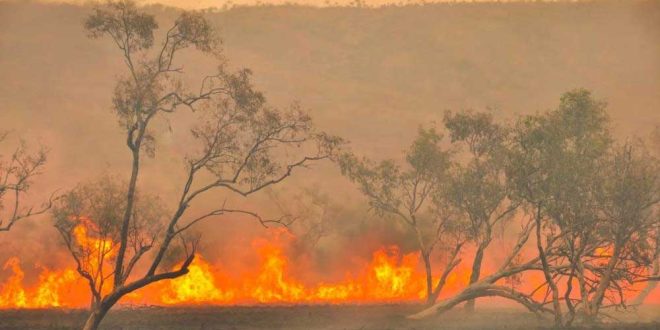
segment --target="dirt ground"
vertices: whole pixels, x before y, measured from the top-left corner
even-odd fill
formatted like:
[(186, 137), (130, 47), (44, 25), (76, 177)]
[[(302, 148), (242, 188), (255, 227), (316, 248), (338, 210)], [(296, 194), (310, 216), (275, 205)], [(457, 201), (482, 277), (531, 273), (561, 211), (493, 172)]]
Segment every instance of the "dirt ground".
[[(114, 310), (109, 314), (102, 325), (102, 329), (252, 329), (322, 329), (326, 330), (353, 329), (367, 330), (394, 329), (544, 329), (552, 328), (549, 320), (540, 320), (530, 313), (515, 309), (484, 307), (471, 314), (459, 310), (431, 319), (420, 321), (407, 320), (404, 316), (418, 310), (421, 306), (407, 305), (348, 306), (274, 306), (173, 308), (151, 307), (122, 308)], [(0, 311), (0, 329), (79, 329), (87, 316), (84, 310), (52, 310), (8, 310)], [(617, 312), (612, 314), (618, 321), (588, 328), (619, 329), (660, 329), (660, 306), (648, 306), (643, 308), (625, 313)]]

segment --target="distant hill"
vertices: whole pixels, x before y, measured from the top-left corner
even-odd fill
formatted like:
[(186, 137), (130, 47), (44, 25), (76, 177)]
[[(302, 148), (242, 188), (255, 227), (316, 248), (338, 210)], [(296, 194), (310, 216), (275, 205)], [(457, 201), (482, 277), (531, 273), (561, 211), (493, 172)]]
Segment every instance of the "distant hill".
[[(350, 8), (274, 7), (243, 7), (208, 15), (221, 27), (229, 63), (252, 68), (260, 85), (277, 105), (283, 105), (292, 100), (300, 100), (324, 127), (353, 141), (356, 146), (381, 154), (401, 149), (413, 134), (416, 126), (439, 117), (444, 109), (493, 107), (506, 114), (534, 112), (555, 106), (561, 92), (577, 87), (585, 87), (609, 102), (611, 114), (622, 134), (644, 133), (660, 120), (660, 3), (656, 1), (624, 1), (626, 2), (441, 4), (371, 9)], [(107, 110), (114, 77), (121, 72), (120, 60), (110, 43), (86, 39), (80, 23), (90, 8), (62, 5), (0, 2), (0, 98), (3, 109), (0, 119), (35, 128), (41, 126), (53, 131), (68, 127), (74, 130), (94, 130), (77, 132), (91, 137), (116, 131), (115, 122), (100, 122), (111, 116)], [(95, 124), (76, 128), (67, 115), (79, 114)], [(176, 14), (172, 9), (153, 7), (158, 16), (171, 18)]]

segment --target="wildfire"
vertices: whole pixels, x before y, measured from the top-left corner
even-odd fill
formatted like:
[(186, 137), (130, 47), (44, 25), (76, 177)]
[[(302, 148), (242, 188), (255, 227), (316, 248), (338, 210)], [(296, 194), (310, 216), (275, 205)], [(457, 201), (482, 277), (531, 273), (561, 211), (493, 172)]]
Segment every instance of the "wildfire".
[(186, 276), (168, 282), (160, 290), (164, 292), (159, 303), (170, 304), (216, 304), (225, 305), (230, 304), (271, 303), (327, 303), (405, 301), (416, 300), (424, 294), (422, 283), (423, 275), (416, 270), (419, 259), (418, 254), (414, 253), (401, 256), (397, 248), (383, 248), (376, 251), (370, 264), (356, 277), (348, 277), (341, 283), (307, 286), (290, 275), (289, 262), (281, 248), (275, 245), (267, 245), (259, 248), (260, 264), (258, 270), (250, 274), (245, 274), (238, 280), (230, 280), (230, 275), (216, 269), (200, 256), (197, 257)]
[[(121, 302), (154, 305), (180, 305), (203, 304), (217, 305), (262, 304), (305, 304), (370, 303), (418, 301), (425, 296), (425, 275), (420, 266), (420, 257), (418, 253), (403, 254), (396, 246), (382, 247), (374, 252), (371, 259), (360, 268), (347, 272), (343, 279), (333, 282), (310, 283), (308, 278), (305, 282), (296, 276), (296, 271), (285, 251), (288, 241), (274, 240), (258, 240), (253, 245), (253, 251), (258, 257), (255, 268), (239, 270), (226, 268), (209, 262), (201, 255), (196, 255), (194, 262), (190, 265), (188, 274), (176, 279), (160, 282), (127, 295)], [(0, 308), (48, 308), (57, 307), (76, 308), (87, 307), (90, 302), (90, 295), (86, 283), (73, 266), (54, 270), (43, 267), (34, 285), (25, 285), (25, 274), (17, 257), (13, 257), (4, 262), (1, 275), (5, 280), (0, 283)], [(91, 236), (84, 226), (78, 225), (73, 232), (78, 244), (87, 249), (88, 264), (90, 269), (109, 263), (116, 247), (107, 240)], [(469, 274), (469, 265), (461, 265), (448, 277), (443, 296), (454, 293), (466, 285)], [(523, 283), (532, 281), (541, 274), (530, 274)], [(543, 281), (540, 277), (535, 282)]]
[[(216, 305), (294, 303), (353, 303), (407, 301), (415, 301), (424, 295), (423, 274), (418, 268), (419, 256), (416, 252), (402, 255), (396, 247), (382, 248), (374, 252), (372, 261), (354, 275), (347, 275), (345, 279), (337, 283), (325, 283), (306, 285), (291, 275), (290, 262), (280, 245), (268, 243), (258, 246), (259, 265), (255, 270), (247, 273), (236, 274), (217, 268), (198, 254), (189, 268), (189, 272), (184, 276), (139, 290), (126, 297), (124, 302), (160, 305), (212, 304)], [(43, 268), (36, 285), (27, 287), (24, 282), (25, 275), (18, 258), (12, 257), (5, 264), (3, 270), (12, 274), (0, 287), (0, 308), (13, 308), (86, 307), (89, 302), (89, 294), (86, 290), (85, 283), (72, 266), (57, 271)], [(111, 254), (106, 248), (111, 247), (105, 241), (88, 238), (85, 231), (76, 229), (76, 238), (88, 243), (99, 256)]]
[(71, 294), (70, 287), (82, 284), (77, 273), (72, 269), (65, 269), (62, 271), (54, 271), (44, 268), (39, 276), (38, 284), (30, 290), (26, 290), (23, 285), (24, 273), (20, 266), (20, 262), (18, 258), (12, 257), (3, 265), (3, 270), (9, 270), (13, 273), (4, 284), (0, 285), (0, 308), (42, 308), (66, 306), (71, 306), (69, 301), (64, 300), (64, 297)]
[(169, 288), (161, 296), (162, 302), (166, 304), (206, 303), (211, 302), (215, 303), (222, 302), (231, 302), (232, 298), (234, 297), (232, 293), (225, 293), (221, 291), (216, 287), (215, 280), (211, 267), (199, 254), (196, 258), (196, 262), (189, 267), (189, 273), (185, 276), (172, 280), (169, 284)]

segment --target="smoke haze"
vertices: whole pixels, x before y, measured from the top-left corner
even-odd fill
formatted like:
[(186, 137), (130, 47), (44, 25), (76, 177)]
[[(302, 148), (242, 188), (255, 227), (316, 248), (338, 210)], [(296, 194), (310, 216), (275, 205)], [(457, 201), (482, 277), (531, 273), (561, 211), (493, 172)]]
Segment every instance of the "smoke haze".
[[(592, 90), (596, 97), (607, 101), (616, 136), (647, 135), (660, 119), (660, 3), (653, 1), (600, 2), (578, 3), (437, 4), (379, 8), (271, 6), (235, 8), (206, 14), (220, 29), (226, 56), (232, 68), (248, 67), (254, 71), (254, 80), (273, 105), (282, 107), (299, 100), (321, 129), (348, 139), (353, 151), (375, 159), (398, 158), (414, 137), (418, 126), (440, 121), (444, 110), (492, 108), (499, 118), (506, 119), (555, 107), (561, 93), (580, 86)], [(56, 189), (69, 189), (80, 182), (104, 173), (127, 173), (130, 158), (122, 132), (111, 109), (111, 98), (116, 78), (125, 74), (120, 56), (111, 42), (87, 39), (81, 23), (92, 7), (85, 5), (0, 1), (0, 129), (12, 131), (11, 139), (2, 144), (3, 155), (20, 137), (35, 147), (40, 143), (50, 148), (49, 162), (30, 197), (36, 204)], [(334, 211), (329, 228), (314, 246), (314, 257), (304, 256), (323, 272), (344, 261), (337, 257), (353, 252), (367, 259), (376, 246), (394, 244), (413, 250), (402, 231), (368, 212), (366, 202), (331, 164), (318, 164), (313, 171), (301, 170), (287, 184), (248, 202), (228, 195), (204, 201), (209, 204), (224, 199), (272, 216), (293, 205), (291, 197), (312, 186), (327, 195)], [(185, 172), (182, 157), (187, 149), (186, 138), (191, 123), (176, 116), (160, 124), (155, 160), (146, 160), (140, 184), (170, 199), (178, 195)], [(26, 220), (0, 239), (2, 264), (7, 256), (16, 255), (29, 263), (44, 253), (50, 257), (37, 262), (48, 267), (69, 260), (48, 217)], [(259, 225), (248, 219), (226, 218), (209, 220), (197, 230), (204, 233), (203, 252), (208, 261), (223, 260), (226, 255), (239, 255), (256, 237), (265, 235)], [(207, 59), (188, 54), (184, 61), (187, 76), (195, 78), (216, 64)], [(171, 7), (148, 7), (163, 28), (172, 22), (178, 12)], [(358, 236), (364, 243), (357, 250), (345, 244)], [(249, 257), (230, 261), (249, 263)]]

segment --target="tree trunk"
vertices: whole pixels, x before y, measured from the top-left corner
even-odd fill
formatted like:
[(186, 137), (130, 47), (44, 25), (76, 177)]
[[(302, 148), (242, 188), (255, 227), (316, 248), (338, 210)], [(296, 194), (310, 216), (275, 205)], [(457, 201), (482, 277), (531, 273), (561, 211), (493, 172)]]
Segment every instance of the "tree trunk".
[[(480, 273), (483, 259), (484, 251), (487, 245), (481, 244), (478, 247), (473, 263), (472, 268), (470, 279), (468, 285), (472, 285), (478, 281), (480, 277)], [(473, 312), (475, 308), (475, 299), (470, 299), (472, 300), (468, 300), (465, 306), (465, 309), (470, 312)]]
[(577, 272), (578, 283), (580, 290), (580, 300), (579, 304), (582, 308), (582, 312), (587, 319), (591, 315), (591, 311), (590, 309), (591, 305), (589, 302), (589, 293), (587, 289), (587, 285), (585, 277), (585, 268), (580, 258), (577, 258), (576, 262)]
[(433, 291), (432, 266), (431, 265), (430, 254), (424, 251), (422, 251), (422, 255), (425, 267), (426, 277), (427, 296), (426, 303), (431, 306), (434, 302)]
[(576, 314), (576, 310), (571, 300), (571, 295), (573, 287), (573, 279), (575, 276), (575, 267), (571, 267), (571, 272), (567, 280), (567, 287), (564, 294), (564, 300), (568, 310), (567, 317), (564, 324), (568, 327), (571, 325), (575, 318)]
[(541, 215), (541, 206), (537, 204), (537, 213), (535, 218), (536, 224), (536, 235), (537, 247), (542, 265), (544, 277), (552, 292), (552, 301), (555, 327), (559, 328), (563, 327), (563, 322), (561, 308), (559, 300), (559, 291), (550, 271), (550, 267), (543, 246), (541, 231), (542, 230)]
[(483, 297), (493, 297), (495, 296), (509, 299), (520, 303), (534, 313), (538, 313), (544, 310), (542, 305), (535, 302), (529, 297), (521, 293), (511, 289), (511, 288), (493, 285), (475, 284), (465, 289), (458, 294), (452, 297), (436, 303), (422, 311), (407, 317), (409, 319), (422, 319), (433, 315), (437, 315), (449, 310), (455, 306), (465, 301)]
[(619, 260), (620, 247), (623, 243), (620, 244), (617, 242), (614, 247), (612, 255), (608, 263), (605, 274), (601, 279), (594, 295), (594, 299), (592, 300), (591, 313), (592, 311), (591, 317), (595, 319), (602, 304), (603, 299), (606, 292), (610, 284), (612, 277), (613, 272)]
[[(136, 188), (140, 165), (140, 157), (139, 150), (140, 146), (138, 141), (136, 145), (136, 149), (132, 149), (132, 170), (127, 193), (127, 203), (122, 222), (120, 237), (120, 243), (117, 255), (115, 268), (114, 285), (115, 288), (122, 285), (125, 275), (123, 272), (124, 268), (123, 264), (124, 258), (128, 243), (128, 235), (135, 197)], [(142, 131), (139, 135), (143, 135)]]
[(460, 263), (460, 259), (457, 259), (459, 253), (462, 247), (463, 243), (459, 243), (455, 248), (443, 273), (437, 283), (430, 296), (428, 300), (428, 305), (431, 306), (435, 303), (446, 283), (448, 277), (456, 266)]
[(107, 313), (111, 307), (100, 304), (97, 308), (92, 309), (90, 314), (88, 318), (83, 327), (83, 330), (96, 330)]
[[(645, 287), (638, 295), (633, 301), (633, 305), (642, 305), (647, 297), (650, 295), (652, 291), (656, 288), (658, 281), (649, 281)], [(656, 276), (660, 275), (660, 230), (658, 230), (656, 238), (656, 250), (654, 255), (654, 259), (652, 272), (651, 276)]]

